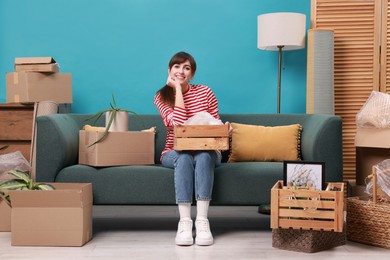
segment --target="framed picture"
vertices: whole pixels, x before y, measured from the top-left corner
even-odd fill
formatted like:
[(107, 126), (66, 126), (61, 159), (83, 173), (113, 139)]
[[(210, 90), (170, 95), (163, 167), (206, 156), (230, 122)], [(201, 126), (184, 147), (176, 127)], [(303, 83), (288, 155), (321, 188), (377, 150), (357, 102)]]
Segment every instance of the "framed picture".
[(308, 187), (308, 185), (312, 187), (317, 190), (323, 190), (325, 187), (325, 162), (294, 161), (284, 161), (284, 177), (283, 182), (286, 187), (290, 182), (293, 187), (300, 188)]

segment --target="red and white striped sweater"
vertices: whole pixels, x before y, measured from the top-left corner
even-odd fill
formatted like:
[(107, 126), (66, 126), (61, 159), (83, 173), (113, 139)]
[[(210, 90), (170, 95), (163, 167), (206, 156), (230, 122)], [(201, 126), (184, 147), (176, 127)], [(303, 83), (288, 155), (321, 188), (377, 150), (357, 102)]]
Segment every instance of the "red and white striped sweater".
[(159, 111), (161, 115), (165, 125), (167, 129), (167, 133), (166, 144), (161, 156), (161, 157), (168, 151), (173, 149), (174, 141), (173, 126), (178, 125), (182, 125), (189, 118), (200, 112), (207, 112), (211, 114), (215, 119), (220, 119), (218, 112), (218, 103), (216, 98), (214, 94), (210, 88), (204, 85), (199, 85), (189, 84), (189, 90), (183, 94), (185, 108), (177, 107), (178, 106), (173, 107), (163, 102), (159, 93), (156, 94), (154, 98), (154, 103)]

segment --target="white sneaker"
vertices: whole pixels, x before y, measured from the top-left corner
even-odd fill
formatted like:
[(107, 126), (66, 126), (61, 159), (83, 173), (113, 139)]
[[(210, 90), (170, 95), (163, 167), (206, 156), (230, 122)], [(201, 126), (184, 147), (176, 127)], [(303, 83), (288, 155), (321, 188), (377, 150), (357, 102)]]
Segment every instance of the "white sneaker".
[(191, 219), (183, 219), (185, 220), (180, 220), (178, 224), (178, 228), (175, 240), (176, 245), (185, 246), (193, 245), (194, 242), (193, 237), (192, 228), (193, 230), (193, 223)]
[(196, 233), (196, 237), (195, 241), (197, 245), (205, 246), (212, 245), (213, 243), (213, 238), (212, 234), (210, 230), (209, 221), (206, 219), (198, 219), (195, 221)]

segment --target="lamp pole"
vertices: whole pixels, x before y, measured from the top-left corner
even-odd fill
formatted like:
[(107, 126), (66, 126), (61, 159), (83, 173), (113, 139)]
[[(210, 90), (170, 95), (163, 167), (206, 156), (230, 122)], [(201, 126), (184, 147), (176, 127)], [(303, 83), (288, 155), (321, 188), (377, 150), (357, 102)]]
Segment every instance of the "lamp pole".
[(281, 96), (281, 78), (282, 60), (282, 50), (284, 46), (285, 45), (278, 45), (278, 78), (277, 93), (278, 97), (277, 104), (277, 113), (280, 114), (280, 110)]
[(306, 17), (304, 14), (287, 12), (280, 12), (274, 13), (263, 14), (258, 16), (258, 37), (257, 48), (264, 50), (278, 51), (278, 69), (277, 102), (277, 113), (281, 113), (281, 84), (282, 62), (282, 52), (285, 51), (300, 49), (305, 48), (306, 21)]

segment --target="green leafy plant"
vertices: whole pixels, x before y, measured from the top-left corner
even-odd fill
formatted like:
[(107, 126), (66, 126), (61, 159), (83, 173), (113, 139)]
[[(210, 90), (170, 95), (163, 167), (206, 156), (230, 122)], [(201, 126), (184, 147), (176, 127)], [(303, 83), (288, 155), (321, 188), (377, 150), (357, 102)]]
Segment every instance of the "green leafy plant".
[(94, 120), (93, 125), (97, 124), (96, 123), (105, 113), (110, 112), (110, 117), (103, 133), (98, 140), (88, 146), (89, 147), (90, 147), (104, 140), (105, 139), (114, 120), (118, 112), (121, 111), (127, 112), (135, 115), (139, 118), (143, 125), (144, 127), (144, 124), (142, 118), (135, 112), (130, 110), (122, 109), (118, 107), (115, 100), (114, 95), (112, 95), (112, 103), (110, 103), (110, 108), (102, 110), (84, 120), (84, 122), (91, 121), (89, 120)]
[(0, 191), (2, 191), (4, 195), (5, 193), (6, 195), (6, 190), (52, 190), (56, 189), (51, 185), (46, 183), (37, 183), (33, 181), (31, 175), (26, 172), (18, 170), (12, 170), (7, 173), (12, 175), (16, 178), (14, 179), (8, 180), (0, 184)]
[(0, 151), (3, 150), (7, 149), (9, 146), (10, 145), (5, 145), (0, 147)]

